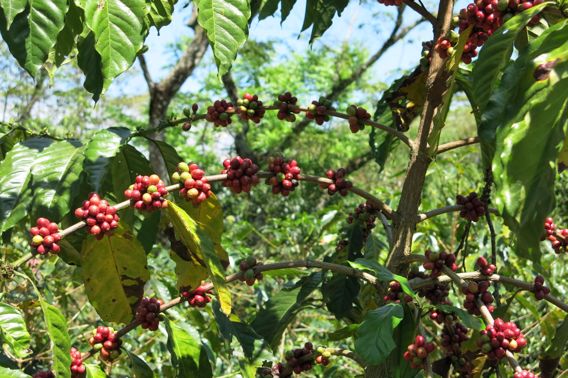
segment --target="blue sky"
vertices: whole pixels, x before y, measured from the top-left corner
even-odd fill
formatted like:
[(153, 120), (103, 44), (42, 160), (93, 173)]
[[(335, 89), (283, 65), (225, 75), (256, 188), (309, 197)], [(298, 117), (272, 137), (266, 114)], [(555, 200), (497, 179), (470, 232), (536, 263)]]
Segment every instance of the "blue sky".
[[(358, 1), (351, 1), (340, 18), (336, 17), (332, 26), (316, 44), (325, 44), (329, 46), (339, 45), (345, 41), (352, 41), (366, 47), (373, 54), (388, 36), (392, 25), (391, 21), (395, 8), (384, 6), (373, 0), (362, 4)], [(277, 51), (283, 53), (287, 51), (300, 53), (310, 48), (308, 41), (309, 30), (299, 35), (304, 17), (305, 0), (299, 0), (287, 20), (281, 26), (279, 15), (260, 21), (255, 20), (251, 26), (249, 38), (257, 40), (281, 40), (277, 47)], [(190, 7), (183, 8), (183, 3), (178, 3), (175, 10), (173, 22), (160, 30), (160, 35), (153, 29), (146, 42), (149, 48), (146, 57), (152, 75), (155, 82), (169, 71), (163, 67), (172, 60), (167, 47), (181, 38), (191, 34), (185, 23), (190, 13)], [(423, 23), (409, 35), (405, 42), (395, 45), (373, 68), (373, 76), (383, 78), (388, 82), (395, 78), (399, 71), (413, 67), (419, 59), (421, 41), (431, 38), (431, 29), (428, 24)], [(140, 73), (120, 81), (120, 89), (130, 94), (143, 94), (148, 90)], [(200, 87), (199, 81), (203, 79), (203, 73), (211, 67), (201, 67), (197, 73), (188, 79), (182, 90), (189, 92), (196, 91)], [(408, 8), (405, 15), (407, 24), (415, 21), (417, 16)], [(431, 1), (431, 11), (435, 7)], [(112, 87), (109, 95), (114, 92)]]

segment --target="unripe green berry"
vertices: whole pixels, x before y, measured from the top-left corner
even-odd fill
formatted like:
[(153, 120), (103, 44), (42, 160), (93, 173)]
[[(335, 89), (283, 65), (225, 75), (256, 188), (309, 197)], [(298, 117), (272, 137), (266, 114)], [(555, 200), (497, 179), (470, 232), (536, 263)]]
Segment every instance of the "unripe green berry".
[(252, 256), (248, 256), (246, 260), (246, 263), (251, 267), (257, 264), (257, 262), (256, 258)]
[(149, 187), (148, 185), (147, 192), (151, 194), (156, 192), (158, 190), (156, 186), (154, 185), (150, 185)]
[(219, 115), (219, 119), (223, 121), (225, 121), (229, 119), (229, 114), (224, 112)]
[(189, 172), (189, 168), (188, 164), (184, 162), (180, 162), (177, 167), (179, 171), (184, 172)]
[(350, 105), (347, 109), (347, 114), (350, 116), (355, 116), (357, 112), (357, 107), (354, 105)]
[(326, 358), (330, 358), (331, 356), (331, 352), (327, 350), (325, 350), (322, 354), (322, 356)]
[(246, 281), (247, 280), (253, 280), (255, 277), (255, 273), (253, 269), (248, 269), (245, 273), (244, 277)]
[(186, 182), (185, 181), (190, 178), (191, 178), (191, 174), (188, 172), (182, 172), (180, 176), (180, 181)]
[(189, 117), (191, 116), (191, 109), (187, 107), (185, 107), (184, 106), (183, 111), (184, 116)]
[(40, 235), (36, 235), (32, 238), (32, 242), (34, 245), (38, 245), (42, 244), (43, 240), (43, 237)]
[(174, 172), (172, 175), (172, 181), (174, 182), (178, 182), (180, 179), (180, 174), (178, 172)]

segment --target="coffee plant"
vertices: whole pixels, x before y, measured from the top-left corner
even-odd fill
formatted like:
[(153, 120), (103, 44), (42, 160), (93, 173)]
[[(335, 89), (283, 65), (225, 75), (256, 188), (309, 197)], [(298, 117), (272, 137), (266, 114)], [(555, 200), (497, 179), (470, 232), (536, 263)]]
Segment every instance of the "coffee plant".
[[(417, 67), (387, 88), (374, 109), (329, 95), (303, 102), (290, 88), (279, 88), (277, 93), (229, 93), (229, 98), (188, 102), (183, 110), (145, 128), (107, 127), (82, 140), (63, 138), (13, 127), (0, 137), (0, 226), (4, 258), (0, 267), (3, 289), (0, 305), (0, 377), (150, 377), (154, 376), (211, 377), (224, 369), (228, 357), (238, 358), (240, 372), (223, 371), (224, 376), (263, 377), (319, 376), (414, 377), (561, 377), (567, 372), (568, 308), (562, 277), (553, 276), (564, 263), (568, 242), (568, 231), (551, 218), (566, 210), (555, 206), (555, 182), (568, 162), (568, 1), (477, 0), (461, 8), (452, 0), (442, 0), (431, 10), (419, 0), (379, 1), (373, 7), (410, 9), (433, 30)], [(17, 63), (34, 78), (53, 73), (63, 64), (73, 60), (85, 75), (84, 86), (97, 102), (117, 76), (125, 72), (142, 53), (150, 30), (170, 23), (175, 2), (160, 1), (0, 1), (0, 34)], [(220, 131), (267, 129), (272, 122), (286, 123), (298, 133), (309, 127), (321, 133), (337, 128), (345, 151), (352, 136), (368, 133), (372, 157), (383, 169), (396, 147), (404, 148), (404, 169), (389, 199), (380, 197), (381, 173), (349, 164), (310, 171), (314, 164), (289, 155), (287, 136), (281, 149), (246, 150), (221, 158), (214, 169), (206, 161), (181, 159), (178, 149), (201, 128), (216, 128)], [(279, 13), (285, 20), (296, 1), (198, 0), (195, 26), (205, 33), (222, 81), (231, 90), (230, 69), (248, 35), (250, 22)], [(224, 226), (237, 228), (248, 221), (244, 215), (223, 213), (222, 201), (233, 201), (268, 225), (258, 206), (279, 206), (274, 216), (296, 220), (300, 210), (293, 197), (315, 195), (321, 203), (333, 203), (348, 216), (310, 225), (314, 235), (318, 227), (335, 230), (335, 235), (309, 243), (311, 236), (293, 246), (298, 254), (289, 259), (278, 253), (294, 244), (293, 222), (276, 228), (279, 238), (254, 228), (255, 236), (275, 250), (269, 255), (252, 249), (236, 259), (230, 247), (241, 242), (237, 232), (228, 236)], [(476, 188), (456, 188), (452, 193), (436, 193), (443, 205), (430, 208), (425, 196), (430, 180), (448, 180), (435, 166), (451, 151), (458, 154), (473, 147), (479, 157)], [(311, 28), (310, 43), (322, 35), (346, 7), (349, 1), (307, 0), (303, 30)], [(477, 135), (447, 142), (449, 114), (457, 101), (466, 102), (476, 122)], [(49, 279), (42, 279), (37, 268), (51, 263), (50, 276), (71, 275), (63, 293), (55, 296)], [(76, 315), (63, 312), (77, 281), (85, 292)], [(317, 323), (303, 323), (310, 311), (323, 312), (333, 326), (316, 329)], [(156, 136), (165, 130), (178, 130), (183, 141), (173, 144)], [(167, 273), (152, 265), (157, 251), (167, 251)], [(240, 306), (253, 291), (259, 300), (247, 311)], [(41, 349), (31, 341), (34, 333), (49, 340)], [(168, 368), (156, 372), (153, 367), (169, 357)], [(351, 210), (341, 203), (357, 198), (358, 206)], [(522, 317), (514, 311), (516, 300), (524, 310)], [(175, 284), (167, 285), (165, 274), (175, 276)], [(298, 336), (309, 324), (309, 338)], [(231, 356), (221, 355), (223, 342)]]

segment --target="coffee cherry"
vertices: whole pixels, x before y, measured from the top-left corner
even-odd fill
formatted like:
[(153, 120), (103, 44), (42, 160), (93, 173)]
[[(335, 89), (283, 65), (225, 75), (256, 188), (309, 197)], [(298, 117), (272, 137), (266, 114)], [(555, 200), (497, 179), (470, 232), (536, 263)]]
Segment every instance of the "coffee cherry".
[(549, 241), (552, 247), (557, 254), (563, 253), (567, 253), (568, 241), (568, 229), (564, 229), (558, 230), (556, 225), (554, 224), (553, 219), (549, 217), (550, 218), (546, 218), (544, 225), (545, 235), (543, 238)]
[(483, 275), (490, 276), (496, 271), (496, 267), (494, 264), (490, 264), (487, 260), (486, 258), (481, 256), (477, 259), (476, 266), (477, 266), (479, 270)]
[(447, 58), (453, 53), (454, 49), (455, 42), (452, 43), (452, 42), (449, 38), (445, 37), (440, 37), (436, 43), (434, 47), (435, 51), (439, 54), (442, 59), (446, 59)]
[(354, 105), (350, 105), (347, 109), (347, 113), (349, 116), (348, 120), (350, 129), (352, 133), (356, 133), (359, 131), (364, 129), (366, 121), (370, 120), (371, 116), (364, 108)]
[(41, 371), (37, 372), (31, 377), (36, 378), (55, 378), (55, 376), (53, 372), (49, 371)]
[(470, 221), (477, 222), (485, 213), (486, 208), (484, 203), (477, 195), (477, 193), (473, 192), (466, 197), (462, 195), (458, 195), (456, 198), (457, 204), (463, 206), (460, 212), (460, 216), (465, 219)]
[(266, 184), (271, 185), (273, 194), (280, 194), (287, 197), (298, 185), (301, 170), (296, 160), (286, 160), (281, 157), (274, 157), (269, 160), (269, 171), (273, 174), (265, 180)]
[(244, 282), (249, 286), (253, 286), (256, 280), (262, 280), (263, 276), (262, 272), (257, 272), (255, 267), (263, 264), (258, 262), (254, 257), (250, 256), (248, 258), (244, 259), (239, 262), (239, 269), (242, 274), (239, 279)]
[(545, 298), (549, 293), (550, 295), (550, 290), (549, 288), (544, 286), (544, 279), (541, 275), (537, 275), (534, 280), (533, 290), (532, 290), (535, 295), (536, 300), (541, 300)]
[(353, 224), (355, 222), (359, 223), (362, 229), (363, 239), (366, 240), (376, 225), (375, 222), (379, 214), (379, 210), (372, 203), (366, 202), (357, 206), (354, 212), (349, 214), (347, 221), (349, 224)]
[(147, 329), (154, 331), (158, 329), (159, 324), (160, 320), (159, 313), (160, 315), (160, 306), (163, 305), (163, 301), (159, 299), (153, 298), (143, 298), (137, 307), (136, 312), (135, 319), (141, 324), (142, 328)]
[(71, 360), (70, 371), (71, 369), (71, 378), (84, 378), (86, 375), (86, 368), (83, 364), (82, 356), (80, 351), (73, 347), (72, 347), (70, 352)]
[(192, 291), (188, 290), (181, 290), (181, 296), (186, 299), (191, 307), (198, 307), (202, 308), (206, 306), (211, 300), (210, 295), (212, 294), (210, 289), (206, 289), (203, 284)]
[(326, 173), (327, 178), (333, 181), (331, 184), (320, 184), (321, 187), (327, 189), (329, 195), (332, 195), (338, 192), (343, 196), (347, 195), (349, 191), (353, 186), (352, 182), (345, 179), (346, 174), (346, 170), (343, 168), (341, 168), (336, 171), (330, 169)]
[(504, 322), (501, 318), (496, 318), (493, 325), (487, 325), (485, 329), (480, 332), (481, 336), (478, 340), (478, 344), (484, 353), (486, 353), (489, 360), (499, 360), (505, 357), (507, 351), (515, 352), (521, 350), (527, 343), (526, 339), (514, 322)]
[(284, 120), (290, 122), (294, 122), (296, 119), (296, 114), (300, 113), (300, 109), (297, 103), (297, 98), (293, 96), (290, 92), (286, 92), (278, 96), (278, 101), (275, 102), (275, 104), (278, 108), (277, 118), (280, 120)]
[(92, 193), (87, 201), (84, 201), (82, 207), (75, 210), (75, 216), (82, 220), (84, 220), (87, 225), (88, 231), (98, 239), (102, 239), (103, 236), (112, 230), (118, 227), (119, 218), (116, 212), (116, 208), (112, 206), (105, 200), (100, 198), (98, 194)]
[(30, 233), (32, 237), (30, 244), (35, 249), (38, 254), (43, 255), (48, 253), (57, 254), (60, 250), (59, 242), (61, 239), (61, 234), (59, 234), (59, 229), (57, 224), (45, 218), (38, 218), (36, 222), (36, 226), (30, 229)]
[(316, 124), (321, 125), (325, 122), (330, 120), (330, 116), (326, 113), (335, 109), (331, 105), (331, 101), (328, 100), (322, 97), (320, 97), (319, 101), (313, 101), (308, 107), (306, 111), (306, 118), (315, 120)]
[(427, 270), (432, 270), (431, 276), (436, 277), (440, 276), (443, 272), (444, 265), (453, 271), (457, 270), (456, 258), (455, 254), (446, 252), (434, 252), (430, 250), (426, 250), (425, 255), (427, 261), (423, 263), (423, 267)]
[(205, 172), (195, 163), (186, 164), (185, 162), (179, 163), (176, 171), (172, 175), (172, 182), (180, 182), (180, 195), (187, 200), (191, 202), (196, 206), (207, 199), (212, 194), (211, 190), (211, 186), (205, 176)]
[(417, 335), (415, 338), (415, 342), (407, 347), (407, 351), (404, 352), (403, 357), (405, 360), (410, 362), (411, 368), (416, 369), (420, 369), (424, 367), (427, 357), (431, 353), (435, 350), (435, 344), (430, 342), (426, 342), (425, 337), (421, 335)]
[(237, 100), (237, 113), (239, 114), (240, 118), (246, 121), (250, 120), (258, 124), (263, 117), (265, 113), (265, 109), (262, 102), (258, 100), (258, 96), (245, 93), (242, 98)]
[(99, 355), (102, 361), (112, 361), (116, 359), (120, 354), (120, 349), (122, 342), (116, 335), (113, 329), (108, 327), (102, 326), (98, 326), (93, 332), (93, 336), (89, 340), (89, 344), (94, 348), (99, 350)]
[(228, 102), (224, 100), (215, 101), (213, 105), (208, 107), (206, 117), (206, 121), (213, 122), (215, 126), (220, 126), (225, 127), (231, 123), (231, 115), (235, 113), (235, 110), (232, 103)]
[(157, 209), (161, 209), (167, 207), (167, 201), (165, 198), (168, 192), (164, 183), (156, 174), (149, 176), (137, 176), (134, 184), (130, 185), (124, 192), (125, 197), (129, 199), (136, 209), (144, 211), (153, 211)]
[(468, 335), (468, 329), (462, 323), (456, 322), (455, 323), (445, 324), (442, 332), (441, 341), (441, 345), (446, 355), (461, 355), (461, 344), (469, 339)]
[(253, 186), (256, 186), (260, 181), (257, 175), (259, 168), (251, 159), (238, 156), (233, 158), (224, 160), (223, 164), (224, 168), (221, 172), (223, 174), (227, 174), (227, 179), (223, 181), (223, 186), (230, 188), (235, 193), (250, 192)]
[(379, 3), (388, 6), (399, 6), (403, 4), (404, 0), (378, 0)]
[(523, 371), (518, 371), (514, 373), (513, 378), (537, 378), (539, 377), (535, 374), (527, 370), (521, 370)]
[(494, 299), (492, 295), (488, 290), (490, 286), (490, 281), (482, 281), (476, 282), (472, 281), (468, 283), (468, 287), (463, 290), (465, 297), (463, 306), (470, 314), (481, 315), (480, 311), (477, 304), (478, 299), (486, 306), (490, 312), (494, 312), (494, 306), (490, 304), (492, 303)]
[(401, 284), (397, 281), (390, 281), (387, 291), (387, 294), (383, 297), (384, 301), (392, 301), (396, 303), (400, 303), (401, 301), (408, 302), (412, 302), (412, 297), (411, 297), (403, 292)]

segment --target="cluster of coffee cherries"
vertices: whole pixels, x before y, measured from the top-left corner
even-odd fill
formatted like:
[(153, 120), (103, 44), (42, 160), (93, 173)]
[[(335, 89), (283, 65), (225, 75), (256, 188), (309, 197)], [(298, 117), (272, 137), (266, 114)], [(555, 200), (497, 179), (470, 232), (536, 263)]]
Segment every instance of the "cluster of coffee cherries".
[(268, 169), (273, 174), (266, 179), (266, 184), (271, 185), (273, 194), (281, 194), (284, 196), (288, 196), (299, 184), (299, 177), (301, 170), (296, 160), (286, 160), (281, 157), (270, 158)]
[(350, 105), (346, 111), (349, 117), (348, 120), (350, 129), (352, 133), (356, 133), (361, 130), (363, 130), (365, 126), (365, 122), (369, 121), (371, 117), (367, 110), (361, 107), (354, 105)]
[(71, 361), (70, 369), (72, 378), (84, 378), (86, 375), (86, 368), (83, 364), (82, 356), (80, 351), (73, 347), (72, 347), (70, 351)]
[(257, 185), (260, 181), (257, 175), (259, 168), (251, 159), (238, 156), (233, 158), (224, 160), (223, 163), (224, 169), (220, 172), (223, 174), (227, 174), (227, 179), (223, 181), (223, 185), (231, 189), (235, 193), (250, 192), (253, 186)]
[(155, 298), (143, 298), (137, 307), (136, 311), (135, 318), (141, 325), (143, 329), (148, 329), (153, 331), (157, 330), (159, 325), (160, 319), (160, 306), (163, 305), (163, 301), (159, 299)]
[(465, 294), (465, 298), (463, 306), (470, 314), (477, 315), (482, 315), (478, 307), (477, 302), (478, 299), (487, 307), (490, 312), (494, 312), (494, 307), (492, 304), (494, 300), (493, 296), (488, 290), (490, 286), (490, 281), (481, 281), (477, 282), (471, 281), (468, 284), (467, 288), (463, 289), (463, 293)]
[(225, 127), (231, 124), (231, 115), (235, 113), (235, 109), (232, 103), (228, 102), (225, 100), (216, 100), (213, 105), (207, 108), (206, 120), (210, 122), (214, 123), (215, 126), (220, 126)]
[(181, 293), (181, 296), (186, 299), (191, 307), (195, 307), (204, 308), (207, 304), (211, 302), (211, 289), (209, 289), (202, 284), (202, 285), (191, 291), (187, 290), (183, 290)]
[(440, 276), (443, 272), (443, 268), (444, 266), (452, 270), (452, 271), (456, 271), (458, 267), (456, 263), (456, 255), (452, 253), (444, 252), (446, 251), (438, 252), (434, 252), (430, 250), (426, 250), (425, 254), (426, 260), (423, 264), (424, 269), (431, 271), (431, 276), (434, 278)]
[(478, 340), (478, 344), (481, 348), (482, 352), (486, 354), (489, 360), (499, 360), (505, 357), (507, 351), (515, 352), (521, 350), (527, 343), (526, 339), (515, 323), (511, 322), (506, 322), (499, 318), (497, 318), (492, 325), (487, 325), (485, 329), (481, 331), (481, 336)]
[(211, 186), (205, 176), (205, 173), (197, 164), (193, 163), (188, 164), (184, 162), (180, 162), (177, 167), (176, 171), (172, 175), (172, 182), (180, 182), (180, 195), (189, 201), (196, 205), (206, 200), (211, 194)]
[(189, 131), (191, 128), (193, 119), (194, 119), (199, 108), (198, 103), (193, 103), (190, 110), (190, 108), (184, 108), (183, 111), (184, 116), (187, 117), (188, 120), (182, 124), (182, 129), (185, 131)]
[(437, 283), (429, 287), (422, 289), (418, 291), (419, 296), (427, 298), (432, 304), (449, 304), (448, 297), (450, 291), (450, 287), (446, 284)]
[(36, 372), (33, 376), (33, 378), (55, 378), (55, 376), (53, 372), (49, 371), (38, 371), (40, 372)]
[(549, 294), (550, 294), (550, 290), (549, 288), (544, 286), (544, 277), (540, 275), (537, 275), (534, 280), (533, 291), (534, 295), (537, 300), (541, 300)]
[(444, 326), (441, 337), (441, 345), (447, 355), (461, 355), (461, 344), (469, 339), (468, 334), (468, 328), (459, 322), (447, 322)]
[(112, 361), (116, 359), (120, 354), (121, 341), (112, 328), (104, 326), (99, 326), (94, 330), (93, 335), (89, 340), (89, 344), (95, 349), (100, 350), (100, 356), (101, 360), (106, 361)]
[(404, 0), (378, 0), (379, 3), (388, 6), (398, 6), (402, 5)]
[(378, 215), (379, 211), (375, 206), (368, 202), (358, 205), (354, 212), (349, 214), (347, 221), (350, 225), (357, 221), (361, 225), (363, 234), (363, 239), (366, 240), (369, 235), (376, 225), (375, 222)]
[(100, 198), (98, 194), (92, 192), (88, 200), (84, 201), (82, 207), (75, 210), (75, 216), (80, 219), (85, 221), (89, 233), (100, 239), (108, 232), (118, 227), (119, 217), (116, 208), (112, 206), (105, 200)]
[(544, 228), (546, 234), (544, 238), (550, 242), (552, 247), (557, 254), (566, 252), (568, 245), (568, 229), (557, 230), (557, 227), (552, 218), (549, 217), (545, 219)]
[(514, 373), (513, 378), (537, 378), (539, 377), (535, 374), (527, 370), (521, 370), (523, 371), (518, 371)]
[(485, 214), (486, 208), (484, 203), (478, 196), (476, 192), (471, 192), (468, 196), (458, 195), (456, 198), (457, 204), (462, 206), (460, 213), (461, 217), (470, 221), (476, 222)]
[(325, 122), (330, 120), (330, 116), (326, 112), (333, 110), (333, 108), (330, 101), (322, 97), (317, 101), (313, 101), (308, 107), (306, 111), (306, 116), (308, 119), (315, 120), (316, 124), (321, 125)]
[(278, 363), (273, 370), (278, 373), (278, 376), (284, 376), (284, 370), (290, 370), (297, 374), (307, 371), (311, 370), (313, 367), (313, 357), (314, 351), (313, 344), (309, 342), (306, 342), (303, 348), (297, 348), (286, 352), (285, 356), (286, 362), (284, 363)]
[(390, 281), (386, 295), (383, 297), (384, 301), (391, 301), (396, 303), (400, 303), (401, 301), (406, 302), (412, 302), (412, 297), (406, 294), (403, 290), (401, 285), (398, 281), (394, 281)]
[[(515, 14), (530, 8), (543, 2), (543, 0), (532, 0), (534, 1), (518, 0), (501, 1), (497, 0), (477, 0), (473, 3), (470, 3), (467, 7), (461, 10), (459, 14), (459, 31), (463, 32), (473, 24), (473, 28), (469, 38), (464, 47), (464, 52), (462, 56), (462, 61), (468, 65), (477, 54), (477, 47), (482, 46), (489, 37), (507, 20)], [(533, 19), (533, 23), (538, 21), (538, 17)]]
[(493, 264), (488, 262), (486, 258), (482, 256), (479, 256), (476, 262), (476, 265), (479, 270), (483, 275), (488, 276), (489, 276), (493, 275), (496, 270), (496, 266)]
[(333, 182), (329, 184), (323, 183), (320, 186), (327, 189), (329, 195), (334, 195), (337, 191), (342, 196), (346, 196), (353, 185), (351, 181), (345, 179), (347, 172), (344, 168), (340, 168), (336, 171), (330, 169), (326, 173), (326, 177), (333, 181)]
[(317, 350), (317, 355), (314, 361), (318, 364), (323, 365), (321, 366), (326, 366), (330, 363), (330, 359), (332, 355), (331, 351), (327, 349), (322, 347), (318, 347)]
[(300, 113), (300, 109), (297, 103), (298, 99), (289, 92), (286, 92), (278, 96), (278, 101), (275, 102), (275, 104), (278, 108), (277, 118), (280, 120), (285, 120), (289, 122), (294, 122), (296, 119), (296, 114)]
[(239, 264), (239, 268), (242, 273), (241, 281), (245, 282), (249, 286), (253, 286), (256, 280), (262, 280), (263, 277), (262, 272), (256, 272), (255, 267), (261, 264), (252, 255), (243, 260)]
[(452, 55), (454, 50), (455, 41), (447, 37), (440, 37), (437, 41), (434, 46), (435, 51), (439, 54), (441, 58), (445, 59)]
[(265, 113), (265, 109), (262, 102), (258, 100), (258, 96), (247, 93), (245, 93), (242, 98), (237, 100), (237, 112), (240, 118), (246, 121), (250, 120), (258, 124), (263, 117)]
[(151, 211), (167, 207), (167, 201), (164, 196), (167, 196), (168, 192), (164, 183), (156, 174), (149, 176), (138, 175), (135, 180), (135, 183), (131, 185), (123, 192), (126, 198), (130, 199), (136, 209), (147, 211)]
[(45, 218), (38, 218), (36, 222), (36, 226), (30, 229), (30, 233), (32, 237), (30, 244), (36, 250), (38, 254), (43, 255), (50, 252), (56, 254), (60, 252), (60, 246), (58, 243), (61, 239), (58, 226), (56, 223), (52, 222)]
[(424, 367), (427, 358), (429, 354), (435, 350), (435, 344), (431, 342), (426, 342), (425, 337), (421, 335), (417, 335), (414, 342), (407, 347), (407, 351), (404, 351), (403, 358), (410, 363), (411, 368), (416, 369)]

